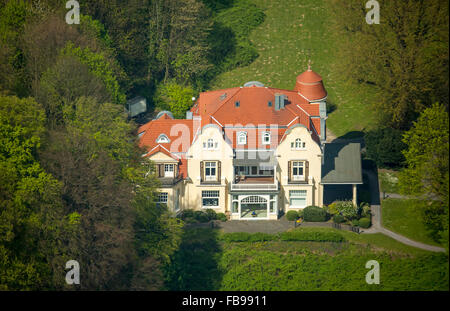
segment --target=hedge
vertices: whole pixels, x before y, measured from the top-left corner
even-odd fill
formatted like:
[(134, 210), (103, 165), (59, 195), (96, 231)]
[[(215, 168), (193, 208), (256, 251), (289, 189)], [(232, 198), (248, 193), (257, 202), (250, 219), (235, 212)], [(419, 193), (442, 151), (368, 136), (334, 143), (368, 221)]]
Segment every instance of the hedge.
[(255, 242), (268, 241), (277, 240), (279, 236), (265, 233), (252, 233), (254, 234), (243, 232), (236, 232), (234, 233), (225, 233), (220, 236), (219, 239), (226, 242)]
[(309, 241), (330, 242), (343, 242), (347, 240), (340, 234), (335, 232), (308, 231), (303, 231), (296, 230), (292, 231), (287, 231), (280, 234), (281, 241)]
[(333, 218), (333, 222), (336, 223), (344, 223), (345, 221), (345, 217), (341, 215), (337, 214), (339, 215), (335, 215)]

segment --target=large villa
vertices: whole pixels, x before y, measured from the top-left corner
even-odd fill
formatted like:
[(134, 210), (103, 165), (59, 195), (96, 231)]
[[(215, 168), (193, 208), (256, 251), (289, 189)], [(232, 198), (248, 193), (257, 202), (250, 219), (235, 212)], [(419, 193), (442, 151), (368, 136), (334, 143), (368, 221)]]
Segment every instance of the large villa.
[(152, 161), (161, 185), (157, 202), (165, 204), (176, 213), (184, 209), (200, 210), (209, 208), (224, 213), (232, 220), (277, 219), (289, 210), (298, 210), (310, 205), (322, 206), (337, 198), (347, 197), (357, 203), (357, 185), (362, 184), (360, 145), (356, 143), (344, 144), (326, 143), (327, 95), (321, 76), (309, 69), (298, 76), (293, 91), (268, 87), (257, 81), (252, 81), (238, 87), (201, 93), (185, 119), (174, 119), (170, 111), (162, 111), (152, 120), (139, 128), (140, 145), (149, 150), (143, 157)]

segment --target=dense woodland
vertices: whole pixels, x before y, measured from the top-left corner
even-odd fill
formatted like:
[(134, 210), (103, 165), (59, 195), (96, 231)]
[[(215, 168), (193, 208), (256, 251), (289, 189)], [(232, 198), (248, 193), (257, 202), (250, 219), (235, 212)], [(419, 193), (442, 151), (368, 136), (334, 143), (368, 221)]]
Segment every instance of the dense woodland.
[[(170, 110), (181, 119), (192, 103), (191, 98), (206, 90), (220, 73), (249, 64), (259, 56), (248, 36), (253, 29), (264, 22), (265, 14), (253, 0), (80, 0), (81, 21), (79, 25), (68, 25), (65, 21), (66, 8), (63, 0), (0, 0), (0, 290), (51, 290), (74, 289), (65, 284), (65, 262), (75, 258), (80, 262), (82, 281), (77, 289), (107, 289), (157, 290), (165, 288), (163, 267), (169, 264), (181, 241), (182, 222), (171, 216), (164, 206), (156, 206), (154, 199), (158, 182), (140, 162), (142, 151), (136, 145), (136, 124), (127, 118), (124, 108), (127, 99), (140, 95), (148, 98), (151, 111)], [(329, 0), (333, 14), (329, 17), (334, 30), (342, 39), (336, 48), (339, 54), (339, 70), (349, 81), (372, 86), (377, 92), (377, 105), (371, 108), (379, 119), (380, 129), (367, 134), (369, 155), (379, 166), (404, 166), (402, 185), (405, 193), (430, 195), (437, 203), (429, 217), (443, 238), (448, 234), (448, 2), (436, 0), (408, 0), (382, 1), (381, 24), (374, 28), (364, 23), (364, 1), (347, 1)]]

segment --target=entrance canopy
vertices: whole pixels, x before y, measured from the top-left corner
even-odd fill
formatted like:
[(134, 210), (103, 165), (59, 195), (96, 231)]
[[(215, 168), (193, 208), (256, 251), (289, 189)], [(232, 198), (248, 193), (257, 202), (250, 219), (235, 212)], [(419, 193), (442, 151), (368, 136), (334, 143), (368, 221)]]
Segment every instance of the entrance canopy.
[(322, 179), (321, 183), (325, 185), (350, 184), (354, 185), (363, 183), (362, 172), (362, 165), (361, 158), (360, 143), (329, 143), (324, 145), (324, 161), (322, 167)]

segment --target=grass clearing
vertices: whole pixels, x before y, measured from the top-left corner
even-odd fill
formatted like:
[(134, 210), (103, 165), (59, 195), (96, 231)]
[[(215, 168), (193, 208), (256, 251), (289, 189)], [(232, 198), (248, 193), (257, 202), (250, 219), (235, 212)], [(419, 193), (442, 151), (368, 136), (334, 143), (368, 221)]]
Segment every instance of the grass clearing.
[(400, 234), (413, 240), (427, 244), (441, 246), (441, 245), (429, 237), (425, 226), (422, 221), (420, 210), (426, 203), (423, 201), (415, 199), (392, 199), (386, 199), (382, 201), (382, 223), (384, 227), (392, 231)]
[[(298, 241), (284, 241), (280, 239), (252, 242), (230, 242), (221, 238), (222, 233), (216, 229), (186, 229), (180, 249), (172, 258), (171, 264), (165, 268), (166, 284), (169, 290), (253, 290), (257, 291), (272, 290), (292, 290), (296, 291), (309, 290), (359, 290), (448, 290), (448, 256), (441, 253), (437, 254), (409, 247), (380, 234), (369, 235), (353, 233), (329, 228), (299, 228), (291, 230), (318, 236), (336, 234), (344, 236), (346, 241), (342, 242)], [(382, 277), (380, 285), (368, 285), (365, 281), (365, 276), (368, 271), (365, 267), (367, 260), (377, 260), (380, 264)]]
[(326, 126), (337, 136), (342, 136), (349, 132), (356, 132), (371, 128), (375, 123), (376, 116), (370, 107), (371, 102), (375, 100), (375, 95), (369, 87), (354, 84), (343, 79), (341, 74), (335, 65), (338, 60), (335, 52), (333, 40), (337, 40), (330, 26), (330, 3), (322, 0), (307, 0), (300, 3), (296, 0), (257, 0), (253, 1), (264, 10), (266, 17), (263, 23), (252, 31), (249, 38), (259, 53), (259, 57), (250, 65), (232, 70), (219, 75), (212, 84), (212, 89), (219, 89), (238, 86), (242, 86), (245, 82), (256, 80), (269, 86), (287, 89), (293, 89), (296, 78), (299, 74), (306, 70), (309, 58), (312, 62), (312, 68), (323, 77), (325, 86), (328, 92), (328, 102), (330, 107), (335, 106), (337, 109), (329, 114)]

